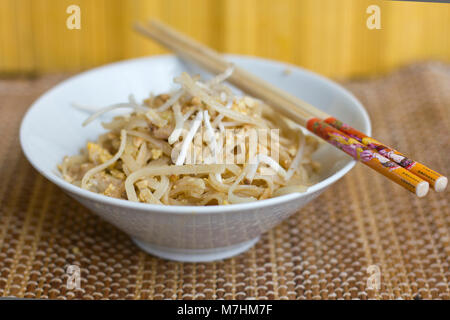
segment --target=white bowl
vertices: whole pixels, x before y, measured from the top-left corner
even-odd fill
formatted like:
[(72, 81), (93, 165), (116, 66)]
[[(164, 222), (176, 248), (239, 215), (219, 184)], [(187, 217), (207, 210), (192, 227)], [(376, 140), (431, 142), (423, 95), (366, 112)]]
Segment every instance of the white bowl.
[[(95, 139), (103, 130), (99, 120), (84, 128), (80, 127), (87, 114), (72, 107), (71, 103), (103, 106), (125, 100), (131, 92), (140, 100), (148, 96), (150, 92), (159, 93), (168, 91), (174, 86), (172, 79), (183, 71), (196, 72), (200, 71), (170, 55), (129, 60), (108, 65), (85, 72), (64, 81), (44, 94), (30, 107), (21, 124), (20, 139), (22, 148), (30, 163), (43, 175), (89, 209), (131, 236), (137, 245), (147, 252), (167, 259), (192, 262), (209, 261), (230, 257), (248, 249), (258, 240), (259, 236), (285, 219), (314, 199), (351, 169), (355, 163), (350, 157), (327, 144), (323, 144), (313, 156), (322, 164), (321, 181), (302, 194), (297, 193), (250, 203), (222, 206), (192, 207), (166, 206), (138, 203), (108, 197), (81, 189), (63, 180), (58, 172), (57, 167), (65, 155), (76, 155), (89, 139)], [(229, 55), (228, 58), (239, 66), (318, 107), (370, 135), (371, 129), (369, 117), (360, 102), (345, 89), (333, 82), (306, 70), (284, 63), (246, 56)]]

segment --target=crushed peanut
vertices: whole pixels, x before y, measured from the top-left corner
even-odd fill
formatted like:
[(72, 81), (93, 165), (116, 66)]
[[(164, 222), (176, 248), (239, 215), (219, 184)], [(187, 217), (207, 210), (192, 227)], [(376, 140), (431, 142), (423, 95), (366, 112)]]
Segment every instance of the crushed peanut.
[(134, 146), (138, 148), (139, 148), (144, 141), (145, 140), (140, 137), (133, 137), (133, 140), (132, 141)]
[(146, 180), (142, 180), (138, 182), (137, 181), (136, 186), (140, 189), (144, 189), (148, 187), (148, 181)]
[(125, 180), (126, 176), (124, 173), (116, 169), (112, 169), (111, 171), (110, 169), (110, 174), (114, 177), (118, 179)]
[(108, 186), (103, 193), (105, 195), (110, 196), (114, 196), (114, 192), (116, 191), (116, 187), (112, 184), (109, 184)]
[(244, 96), (244, 101), (246, 105), (250, 108), (254, 108), (257, 104), (256, 100), (251, 98), (251, 97), (246, 96), (245, 98)]
[(159, 159), (162, 155), (162, 150), (160, 149), (151, 149), (152, 159), (157, 160), (155, 159)]
[(201, 102), (200, 98), (197, 97), (193, 97), (191, 100), (190, 104), (194, 106), (201, 106)]
[(111, 159), (112, 155), (107, 150), (103, 148), (99, 145), (95, 143), (89, 142), (88, 141), (87, 147), (89, 160), (96, 164), (101, 164)]

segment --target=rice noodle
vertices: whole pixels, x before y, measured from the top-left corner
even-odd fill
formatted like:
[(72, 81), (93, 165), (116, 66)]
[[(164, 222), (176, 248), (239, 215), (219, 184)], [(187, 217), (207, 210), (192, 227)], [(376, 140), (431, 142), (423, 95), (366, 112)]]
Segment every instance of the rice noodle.
[(125, 182), (125, 187), (127, 195), (129, 200), (134, 201), (138, 201), (134, 188), (134, 182), (143, 177), (162, 175), (170, 175), (193, 174), (206, 174), (211, 172), (218, 173), (222, 173), (225, 169), (225, 165), (220, 165), (215, 164), (211, 165), (188, 165), (180, 166), (176, 165), (166, 166), (158, 166), (146, 167), (134, 172), (128, 176)]
[(171, 144), (175, 143), (179, 138), (181, 135), (185, 122), (185, 117), (181, 112), (181, 108), (179, 104), (175, 103), (173, 106), (173, 110), (175, 117), (176, 124), (174, 129), (168, 139), (168, 143)]
[(162, 112), (166, 110), (176, 103), (183, 94), (184, 93), (183, 89), (181, 89), (176, 92), (164, 103), (159, 107), (155, 111)]
[(251, 163), (249, 166), (248, 175), (247, 173), (246, 178), (251, 181), (252, 181), (261, 162), (268, 165), (278, 174), (282, 177), (286, 177), (286, 171), (272, 158), (266, 155), (262, 154), (257, 154), (254, 161), (257, 163)]
[(215, 136), (215, 134), (210, 122), (210, 118), (207, 109), (206, 111), (205, 109), (203, 118), (204, 120), (208, 136), (208, 142), (214, 161), (214, 163), (217, 163), (217, 142)]
[(199, 97), (201, 100), (213, 109), (218, 112), (229, 118), (239, 122), (253, 124), (259, 127), (265, 127), (261, 120), (253, 118), (233, 110), (223, 107), (210, 96), (206, 92), (202, 91), (198, 86), (197, 87), (191, 77), (187, 73), (183, 73), (179, 78), (177, 82), (181, 83), (186, 90), (193, 96)]
[(300, 164), (302, 159), (305, 143), (305, 139), (304, 135), (301, 131), (300, 134), (300, 138), (298, 150), (295, 157), (290, 166), (286, 174), (285, 179), (288, 180), (292, 177), (293, 173), (297, 171), (300, 166)]
[[(84, 122), (84, 126), (107, 112), (121, 108), (131, 108), (130, 113), (114, 117), (111, 121), (101, 124), (108, 131), (100, 135), (96, 142), (89, 142), (80, 154), (64, 158), (59, 168), (63, 179), (90, 191), (130, 201), (161, 205), (224, 205), (254, 201), (296, 192), (304, 192), (316, 177), (315, 172), (319, 169), (318, 164), (311, 159), (311, 155), (317, 147), (317, 141), (312, 137), (303, 135), (300, 129), (289, 120), (279, 115), (261, 101), (246, 96), (240, 97), (234, 96), (232, 90), (223, 84), (233, 73), (233, 66), (204, 83), (197, 77), (191, 77), (184, 73), (174, 80), (182, 87), (168, 94), (152, 95), (141, 104), (131, 94), (127, 102), (115, 104), (98, 110), (92, 107), (77, 107), (86, 111), (95, 112)], [(259, 139), (260, 129), (270, 134), (270, 144), (267, 138)], [(279, 136), (272, 137), (272, 129), (278, 129)]]
[(160, 181), (158, 186), (154, 192), (154, 197), (158, 199), (162, 199), (160, 198), (168, 191), (170, 182), (166, 175), (162, 175), (164, 176), (161, 176), (161, 181)]
[[(218, 152), (219, 152), (217, 143), (214, 130), (211, 125), (209, 113), (206, 109), (204, 112), (204, 120), (206, 129), (208, 136), (208, 142), (212, 155), (214, 164), (215, 163), (217, 163), (218, 159)], [(219, 182), (223, 182), (221, 175), (216, 173), (215, 177)]]
[(230, 77), (233, 74), (235, 67), (236, 66), (232, 65), (226, 69), (223, 73), (219, 74), (207, 82), (207, 85), (212, 86), (216, 85), (224, 81)]
[(230, 188), (229, 187), (228, 194), (228, 199), (229, 203), (242, 203), (256, 201), (256, 198), (252, 197), (241, 197), (234, 194), (234, 192), (238, 185), (244, 178), (247, 173), (248, 169), (248, 166), (244, 167), (244, 168), (239, 176)]
[(81, 184), (81, 188), (86, 189), (88, 189), (88, 182), (90, 177), (99, 172), (107, 168), (116, 162), (122, 155), (124, 151), (126, 144), (126, 139), (127, 135), (125, 130), (121, 130), (121, 143), (119, 149), (115, 155), (110, 159), (102, 164), (99, 165), (93, 168), (86, 172), (87, 173), (83, 176)]
[[(92, 115), (84, 121), (82, 125), (85, 126), (87, 125), (97, 118), (103, 114), (119, 108), (131, 108), (137, 110), (135, 111), (140, 111), (144, 112), (148, 111), (148, 108), (146, 108), (135, 103), (134, 100), (133, 95), (130, 95), (129, 98), (130, 101), (127, 103), (122, 103), (114, 104), (110, 106), (102, 108), (97, 111)], [(80, 107), (81, 106), (75, 104), (79, 109)]]
[(203, 119), (203, 113), (199, 111), (196, 116), (189, 131), (186, 136), (183, 140), (180, 152), (175, 162), (175, 165), (181, 165), (185, 162), (187, 150), (193, 139), (195, 134), (199, 128)]
[(203, 206), (209, 203), (213, 200), (216, 200), (218, 205), (226, 204), (225, 201), (225, 195), (221, 193), (217, 192), (214, 192), (210, 193), (205, 193), (202, 199), (199, 203), (199, 205)]
[(141, 132), (132, 130), (127, 132), (129, 133), (127, 134), (143, 138), (149, 142), (154, 146), (161, 149), (164, 154), (169, 155), (171, 154), (172, 150), (168, 143), (166, 142), (153, 137), (151, 135)]
[[(223, 127), (222, 121), (225, 115), (221, 114), (219, 116), (215, 118), (212, 124), (213, 127), (219, 127), (223, 132), (224, 125)], [(229, 109), (231, 108), (233, 104), (233, 100), (232, 99), (228, 101), (228, 102), (225, 106), (225, 108)]]
[(155, 110), (149, 109), (145, 114), (146, 117), (154, 124), (158, 127), (164, 127), (166, 124), (167, 126), (167, 120), (161, 118), (161, 117)]

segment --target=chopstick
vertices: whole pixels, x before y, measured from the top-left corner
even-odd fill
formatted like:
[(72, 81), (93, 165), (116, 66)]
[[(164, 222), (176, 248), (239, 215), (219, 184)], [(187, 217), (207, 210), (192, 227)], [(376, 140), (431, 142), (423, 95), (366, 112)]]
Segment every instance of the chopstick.
[[(340, 131), (355, 139), (364, 145), (396, 163), (432, 185), (436, 191), (440, 192), (444, 190), (449, 179), (420, 163), (410, 159), (394, 149), (385, 145), (378, 141), (365, 135), (361, 132), (355, 129), (300, 99), (271, 85), (265, 81), (237, 67), (229, 81), (237, 85), (249, 93), (255, 96), (262, 97), (271, 93), (278, 95), (293, 104), (295, 108), (300, 109), (314, 117), (322, 119)], [(224, 60), (220, 54), (213, 50), (195, 41), (157, 21), (152, 21), (149, 27), (142, 30), (142, 26), (137, 26), (142, 32), (149, 31), (153, 28), (152, 37), (174, 51), (179, 55), (187, 59), (195, 62), (206, 69), (215, 73), (222, 72), (232, 64)], [(256, 92), (246, 86), (246, 84), (254, 84), (266, 92)], [(240, 78), (246, 80), (233, 82), (233, 78)], [(304, 126), (300, 118), (295, 121)], [(296, 118), (291, 112), (288, 116)], [(265, 100), (270, 100), (266, 96)]]
[[(247, 93), (263, 100), (291, 119), (358, 160), (379, 172), (420, 197), (427, 194), (429, 186), (427, 180), (434, 186), (437, 191), (443, 191), (447, 183), (447, 178), (428, 168), (419, 163), (406, 159), (403, 155), (356, 130), (300, 99), (291, 95), (242, 69), (234, 66), (234, 71), (228, 80)], [(147, 27), (140, 24), (135, 25), (136, 30), (158, 42), (173, 51), (181, 57), (196, 64), (213, 73), (223, 72), (233, 65), (228, 62), (217, 52), (195, 41), (157, 21), (152, 21)], [(387, 157), (399, 162), (399, 165), (391, 161)]]

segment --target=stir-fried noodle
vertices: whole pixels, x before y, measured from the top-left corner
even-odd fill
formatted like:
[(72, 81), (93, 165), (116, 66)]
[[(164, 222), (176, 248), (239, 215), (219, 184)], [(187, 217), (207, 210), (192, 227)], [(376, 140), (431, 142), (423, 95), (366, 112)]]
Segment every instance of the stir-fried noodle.
[[(255, 201), (294, 192), (304, 192), (314, 182), (319, 165), (311, 159), (311, 154), (317, 149), (318, 141), (313, 137), (304, 135), (299, 127), (291, 123), (262, 102), (247, 96), (237, 97), (222, 82), (233, 73), (232, 68), (205, 83), (184, 73), (174, 80), (182, 87), (170, 94), (152, 95), (140, 105), (131, 95), (128, 103), (116, 104), (96, 111), (84, 122), (85, 126), (105, 113), (120, 108), (130, 108), (132, 113), (114, 117), (112, 121), (102, 125), (108, 132), (100, 136), (96, 142), (89, 142), (80, 155), (65, 157), (59, 168), (65, 180), (90, 191), (117, 198), (146, 203), (170, 205), (220, 205)], [(77, 106), (83, 110), (88, 107)]]

